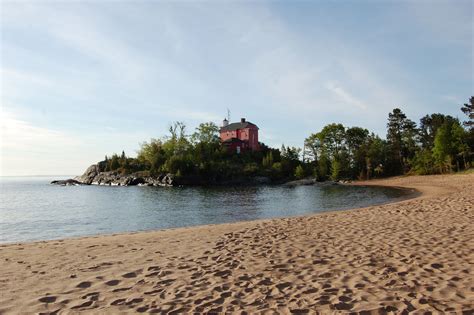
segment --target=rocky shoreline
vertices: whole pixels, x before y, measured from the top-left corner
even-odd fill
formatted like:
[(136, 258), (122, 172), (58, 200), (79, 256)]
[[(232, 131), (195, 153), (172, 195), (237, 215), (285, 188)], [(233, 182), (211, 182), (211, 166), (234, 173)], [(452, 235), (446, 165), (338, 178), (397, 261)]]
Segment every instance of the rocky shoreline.
[(72, 179), (62, 180), (55, 180), (51, 182), (51, 184), (65, 186), (90, 185), (122, 186), (155, 186), (170, 187), (176, 185), (175, 177), (171, 174), (162, 174), (156, 177), (150, 176), (142, 176), (138, 173), (126, 174), (125, 175), (114, 171), (102, 171), (101, 163), (90, 166), (83, 174)]
[(152, 186), (169, 187), (176, 186), (231, 185), (282, 185), (287, 187), (291, 187), (311, 185), (319, 185), (323, 186), (343, 184), (349, 183), (351, 181), (334, 181), (318, 182), (315, 178), (311, 178), (289, 181), (272, 182), (271, 178), (265, 177), (256, 177), (245, 179), (238, 179), (216, 183), (208, 183), (199, 178), (178, 178), (172, 174), (161, 174), (157, 176), (151, 176), (145, 175), (141, 172), (129, 174), (124, 174), (114, 171), (105, 171), (103, 166), (100, 162), (87, 168), (83, 175), (75, 177), (71, 179), (61, 180), (55, 180), (50, 183), (54, 185), (67, 186), (90, 185), (113, 186)]

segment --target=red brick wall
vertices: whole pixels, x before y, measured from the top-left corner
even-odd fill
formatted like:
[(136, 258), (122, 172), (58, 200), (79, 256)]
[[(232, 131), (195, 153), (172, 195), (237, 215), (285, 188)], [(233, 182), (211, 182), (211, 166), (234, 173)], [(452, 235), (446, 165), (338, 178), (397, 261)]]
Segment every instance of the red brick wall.
[(258, 141), (258, 128), (256, 127), (248, 127), (250, 128), (241, 129), (234, 131), (225, 131), (220, 133), (220, 135), (221, 141), (225, 141), (232, 138), (236, 138), (241, 140), (244, 141), (248, 141), (249, 143), (249, 148), (252, 150), (258, 150), (260, 149)]
[(228, 131), (226, 132), (221, 132), (220, 135), (221, 141), (225, 141), (232, 138), (237, 138), (237, 132), (235, 131)]

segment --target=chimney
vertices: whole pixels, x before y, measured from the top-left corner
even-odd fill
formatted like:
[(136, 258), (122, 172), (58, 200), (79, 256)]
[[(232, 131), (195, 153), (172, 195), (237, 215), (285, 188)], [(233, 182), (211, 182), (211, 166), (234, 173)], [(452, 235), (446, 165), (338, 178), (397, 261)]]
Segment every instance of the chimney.
[(245, 123), (246, 121), (246, 119), (245, 118), (241, 118), (241, 123)]
[(225, 127), (229, 125), (229, 123), (227, 119), (224, 119), (223, 122), (223, 127)]

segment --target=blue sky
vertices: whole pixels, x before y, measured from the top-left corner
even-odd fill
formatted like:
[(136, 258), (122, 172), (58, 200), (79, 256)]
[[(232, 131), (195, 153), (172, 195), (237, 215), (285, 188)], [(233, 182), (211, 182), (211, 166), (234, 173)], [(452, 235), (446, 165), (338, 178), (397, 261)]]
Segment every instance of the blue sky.
[(473, 93), (473, 6), (471, 1), (373, 1), (366, 1), (131, 1), (87, 1), (81, 2), (1, 1), (1, 175), (79, 174), (88, 166), (109, 154), (123, 151), (134, 157), (141, 141), (164, 136), (172, 121), (185, 121), (190, 133), (201, 122), (213, 121), (219, 124), (230, 108), (232, 121), (244, 117), (260, 126), (260, 140), (274, 147), (285, 145), (301, 146), (305, 137), (331, 122), (340, 122), (347, 126), (362, 126), (384, 137), (388, 111), (399, 106), (411, 119), (418, 121), (424, 114), (439, 112), (461, 117), (460, 107)]

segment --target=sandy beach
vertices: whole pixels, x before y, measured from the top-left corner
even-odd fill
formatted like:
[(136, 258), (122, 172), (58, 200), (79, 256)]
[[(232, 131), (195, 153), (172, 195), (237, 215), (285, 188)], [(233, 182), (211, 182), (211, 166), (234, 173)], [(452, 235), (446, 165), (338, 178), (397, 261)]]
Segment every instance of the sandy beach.
[(373, 314), (430, 311), (434, 313), (449, 313), (474, 312), (474, 174), (404, 177), (355, 183), (415, 188), (422, 194), (415, 198), (394, 203), (353, 210), (337, 211), (308, 216), (147, 232), (17, 244), (0, 245), (1, 277), (0, 314), (39, 313), (105, 313), (142, 312), (175, 314), (182, 313), (239, 313), (244, 310), (249, 313), (345, 313), (366, 311)]

